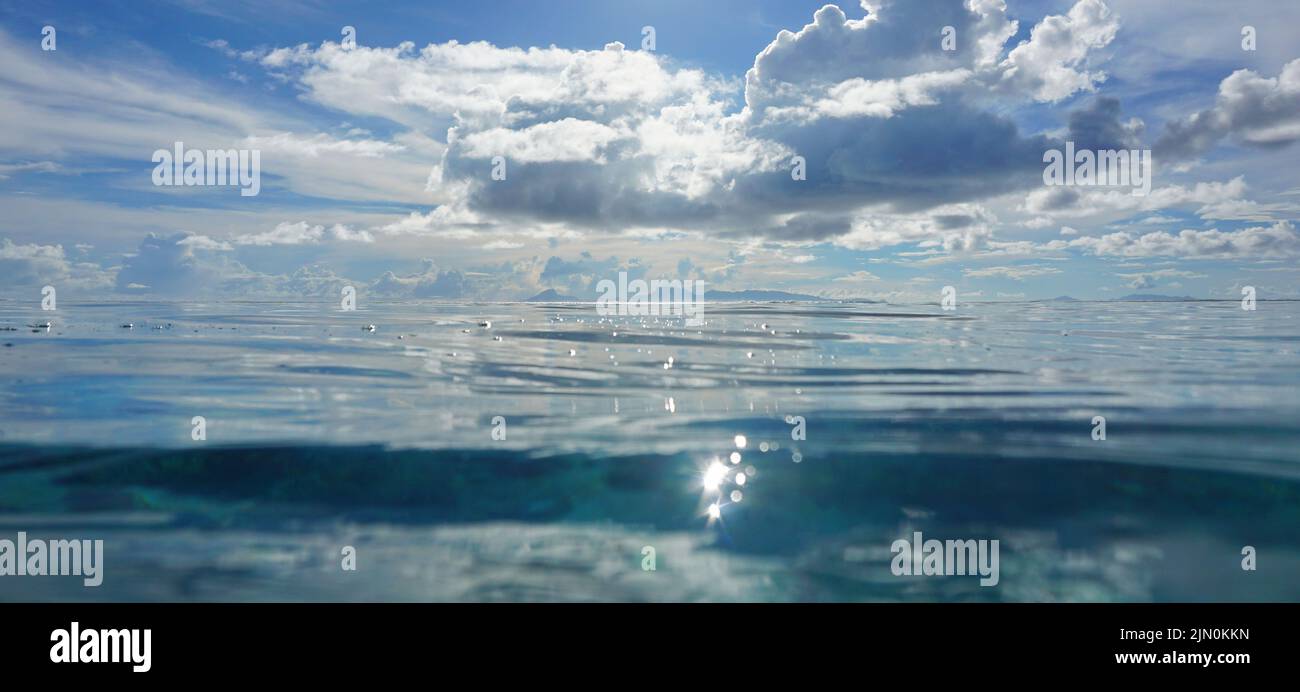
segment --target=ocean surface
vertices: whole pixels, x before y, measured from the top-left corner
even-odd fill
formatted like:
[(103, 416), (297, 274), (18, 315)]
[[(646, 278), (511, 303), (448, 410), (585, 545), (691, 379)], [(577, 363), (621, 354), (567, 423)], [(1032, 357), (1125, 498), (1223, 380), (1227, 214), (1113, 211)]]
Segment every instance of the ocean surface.
[[(680, 318), (600, 317), (592, 304), (372, 303), (344, 313), (335, 302), (65, 303), (47, 313), (31, 302), (0, 301), (0, 537), (103, 539), (103, 585), (91, 588), (75, 577), (0, 576), (0, 600), (399, 601), (1300, 601), (1300, 302), (1261, 301), (1252, 313), (1233, 302), (1074, 302), (962, 303), (957, 308), (844, 302), (707, 304), (703, 326), (686, 327)], [(983, 587), (976, 576), (897, 576), (891, 569), (891, 543), (920, 531), (926, 539), (999, 540), (1000, 583)], [(356, 570), (343, 570), (343, 546), (355, 548)], [(1246, 545), (1255, 549), (1256, 570), (1241, 568)], [(1095, 439), (1096, 416), (1105, 417), (1105, 439)]]

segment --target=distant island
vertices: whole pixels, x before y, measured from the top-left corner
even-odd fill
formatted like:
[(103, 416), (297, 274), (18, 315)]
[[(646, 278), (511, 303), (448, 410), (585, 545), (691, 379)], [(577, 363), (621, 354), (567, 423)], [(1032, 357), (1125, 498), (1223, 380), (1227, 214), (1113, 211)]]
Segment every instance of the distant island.
[(551, 302), (555, 303), (572, 302), (592, 302), (575, 297), (562, 294), (554, 289), (547, 289), (528, 299), (524, 302)]

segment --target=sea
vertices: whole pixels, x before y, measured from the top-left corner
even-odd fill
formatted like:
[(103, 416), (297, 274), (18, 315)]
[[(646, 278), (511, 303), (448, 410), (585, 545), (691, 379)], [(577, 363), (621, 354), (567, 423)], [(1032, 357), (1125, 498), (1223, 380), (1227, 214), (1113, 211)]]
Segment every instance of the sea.
[[(348, 312), (326, 302), (64, 302), (47, 312), (31, 301), (3, 300), (0, 317), (0, 538), (103, 540), (103, 582), (91, 587), (75, 576), (0, 575), (0, 601), (488, 601), (829, 602), (868, 601), (1300, 601), (1300, 302), (1260, 301), (1252, 312), (1233, 301), (1128, 302), (1052, 301), (905, 305), (849, 301), (708, 303), (700, 325), (672, 316), (604, 316), (587, 303), (370, 302)], [(991, 586), (970, 571), (898, 574), (896, 544), (920, 533), (926, 541), (998, 541), (999, 577)]]

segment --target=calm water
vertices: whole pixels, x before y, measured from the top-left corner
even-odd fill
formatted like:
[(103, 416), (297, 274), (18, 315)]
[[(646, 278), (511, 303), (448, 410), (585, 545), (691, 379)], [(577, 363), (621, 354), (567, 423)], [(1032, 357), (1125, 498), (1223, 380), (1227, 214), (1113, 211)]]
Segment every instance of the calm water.
[[(76, 577), (0, 577), (0, 599), (177, 600), (1006, 600), (1300, 600), (1300, 302), (1264, 302), (1248, 313), (1235, 302), (962, 304), (955, 313), (935, 307), (842, 303), (708, 305), (705, 326), (686, 328), (675, 319), (600, 318), (591, 305), (405, 303), (367, 306), (346, 314), (325, 303), (61, 303), (56, 312), (0, 301), (0, 537), (104, 538), (104, 584), (86, 589)], [(1001, 583), (982, 588), (975, 577), (898, 577), (890, 572), (890, 543), (915, 531), (936, 539), (998, 539)], [(705, 491), (701, 479), (715, 458), (729, 471), (717, 491)], [(344, 545), (357, 548), (357, 571), (339, 568)], [(1242, 546), (1257, 549), (1258, 570), (1241, 570)], [(1106, 440), (1093, 440), (1093, 417), (1106, 417)], [(644, 546), (656, 551), (656, 571), (642, 570)], [(191, 439), (196, 415), (206, 420), (206, 440)], [(805, 421), (806, 440), (791, 439), (798, 417)]]

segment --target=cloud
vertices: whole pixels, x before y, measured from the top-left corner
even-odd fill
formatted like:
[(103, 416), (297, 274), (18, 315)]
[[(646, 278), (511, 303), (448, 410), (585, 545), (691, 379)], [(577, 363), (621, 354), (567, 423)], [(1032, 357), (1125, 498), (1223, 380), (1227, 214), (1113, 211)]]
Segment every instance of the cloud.
[(826, 88), (824, 95), (802, 105), (788, 106), (769, 106), (765, 115), (768, 121), (794, 120), (806, 123), (823, 117), (836, 118), (854, 118), (858, 117), (889, 118), (910, 107), (936, 105), (939, 101), (939, 94), (966, 83), (973, 74), (967, 70), (959, 69), (910, 75), (899, 79), (869, 80), (855, 77)]
[(253, 61), (258, 59), (259, 55), (256, 51), (240, 51), (233, 49), (227, 40), (223, 39), (215, 39), (202, 42), (202, 45), (214, 49), (226, 57), (233, 59), (239, 59), (247, 61)]
[(1264, 258), (1300, 256), (1300, 236), (1290, 221), (1281, 221), (1270, 226), (1248, 228), (1234, 231), (1206, 230), (1183, 230), (1176, 234), (1158, 232), (1136, 235), (1126, 231), (1095, 237), (1078, 238), (1069, 242), (1071, 248), (1082, 249), (1097, 255), (1132, 257), (1168, 256), (1192, 258), (1230, 258), (1235, 257)]
[(42, 161), (17, 164), (0, 164), (0, 180), (7, 179), (16, 173), (34, 172), (39, 173), (53, 173), (61, 171), (62, 167), (58, 164), (50, 161)]
[(178, 241), (178, 244), (187, 246), (193, 249), (198, 249), (216, 251), (228, 251), (234, 248), (232, 245), (223, 241), (219, 241), (204, 235), (194, 234), (190, 234)]
[(1097, 97), (1091, 103), (1084, 107), (1071, 112), (1068, 119), (1068, 139), (1074, 142), (1077, 150), (1120, 150), (1141, 148), (1140, 140), (1145, 128), (1143, 122), (1139, 119), (1133, 118), (1124, 123), (1120, 121), (1121, 107), (1118, 99), (1107, 97)]
[[(211, 246), (209, 242), (193, 240), (199, 236), (178, 233), (170, 236), (149, 235), (143, 239), (135, 252), (126, 257), (116, 277), (116, 290), (123, 293), (176, 297), (201, 297), (227, 295), (267, 297), (315, 297), (337, 299), (343, 285), (353, 285), (371, 294), (391, 298), (464, 298), (477, 292), (469, 279), (462, 271), (442, 270), (431, 260), (423, 260), (421, 269), (416, 273), (400, 276), (390, 271), (369, 283), (339, 275), (328, 267), (317, 265), (302, 266), (287, 274), (271, 274), (255, 272), (227, 256), (219, 253), (195, 254), (194, 249)], [(275, 245), (292, 238), (314, 237), (326, 231), (301, 224), (281, 224)]]
[[(930, 101), (929, 88), (942, 88), (971, 77), (976, 69), (992, 67), (1008, 38), (1015, 33), (1017, 24), (1005, 18), (1006, 5), (998, 0), (965, 3), (948, 0), (864, 0), (861, 4), (868, 14), (861, 19), (849, 19), (837, 5), (826, 4), (813, 15), (812, 22), (796, 32), (783, 30), (757, 56), (745, 79), (745, 103), (752, 116), (762, 121), (771, 109), (779, 119), (786, 110), (826, 101), (832, 92), (859, 91), (858, 100), (883, 99)], [(939, 51), (940, 28), (952, 25), (958, 38), (955, 51)]]
[(1018, 281), (1034, 277), (1060, 274), (1062, 270), (1055, 267), (1027, 265), (1023, 266), (998, 266), (975, 269), (968, 268), (963, 271), (963, 275), (969, 278), (982, 278), (1003, 277)]
[(1178, 159), (1194, 157), (1210, 149), (1226, 137), (1240, 143), (1263, 148), (1277, 148), (1289, 145), (1300, 138), (1300, 58), (1285, 64), (1277, 78), (1263, 77), (1248, 69), (1237, 70), (1221, 82), (1214, 105), (1182, 120), (1170, 122), (1155, 146), (1156, 155), (1163, 158)]
[(295, 193), (340, 200), (436, 202), (423, 185), (444, 145), (417, 138), (388, 142), (333, 137), (297, 116), (279, 114), (259, 104), (242, 103), (230, 97), (228, 87), (191, 78), (150, 56), (133, 55), (120, 60), (73, 51), (56, 62), (0, 29), (0, 63), (10, 68), (0, 90), (0, 153), (19, 160), (39, 160), (67, 168), (70, 163), (103, 158), (123, 162), (128, 177), (127, 185), (148, 183), (149, 153), (182, 141), (187, 147), (203, 149), (262, 148), (261, 173)]
[(849, 219), (850, 230), (841, 237), (835, 239), (836, 243), (845, 247), (861, 250), (871, 250), (903, 244), (916, 244), (927, 251), (936, 252), (941, 248), (950, 252), (967, 252), (985, 247), (991, 235), (991, 225), (995, 220), (988, 210), (977, 204), (967, 203), (941, 206), (925, 212), (892, 213), (885, 211), (872, 211), (861, 213)]
[(62, 245), (18, 244), (5, 237), (0, 244), (0, 285), (6, 287), (11, 295), (18, 296), (26, 295), (34, 302), (41, 300), (40, 288), (46, 285), (53, 285), (57, 290), (92, 291), (104, 289), (112, 285), (111, 274), (92, 263), (71, 261), (67, 256)]
[(313, 244), (320, 241), (324, 234), (324, 227), (319, 225), (310, 225), (304, 221), (295, 223), (284, 222), (279, 224), (272, 230), (256, 234), (246, 234), (235, 237), (234, 242), (239, 245), (255, 245), (259, 246)]
[(1049, 102), (1059, 101), (1079, 91), (1091, 91), (1107, 77), (1103, 71), (1090, 72), (1082, 69), (1091, 50), (1107, 46), (1120, 28), (1118, 20), (1101, 0), (1080, 0), (1066, 14), (1046, 17), (1032, 29), (1030, 39), (1011, 50), (1002, 64), (1001, 86), (1030, 94), (1038, 101)]
[(374, 237), (369, 231), (353, 229), (347, 226), (339, 224), (335, 224), (328, 229), (328, 237), (341, 242), (349, 242), (372, 243), (375, 241)]
[(561, 292), (584, 297), (595, 293), (595, 285), (602, 279), (617, 280), (620, 272), (627, 272), (629, 280), (646, 278), (647, 268), (637, 257), (623, 261), (615, 256), (597, 259), (588, 252), (584, 252), (574, 259), (567, 259), (557, 256), (548, 257), (538, 278), (539, 284), (544, 287), (555, 288)]
[(881, 280), (879, 277), (865, 270), (859, 270), (847, 275), (835, 278), (833, 281), (838, 282), (876, 282)]
[(115, 279), (118, 292), (164, 294), (174, 296), (187, 296), (200, 293), (216, 276), (199, 265), (189, 245), (185, 243), (188, 234), (180, 233), (164, 237), (150, 233), (140, 244), (135, 252), (127, 256)]
[(1222, 203), (1241, 199), (1248, 190), (1244, 177), (1239, 176), (1228, 181), (1199, 182), (1191, 186), (1171, 185), (1154, 188), (1146, 195), (1133, 195), (1130, 190), (1118, 189), (1054, 186), (1035, 189), (1026, 195), (1022, 210), (1031, 213), (1048, 213), (1078, 217), (1111, 213), (1128, 213), (1184, 207), (1197, 207), (1208, 209)]
[(381, 158), (388, 154), (403, 152), (406, 148), (399, 144), (370, 139), (353, 140), (349, 139), (336, 139), (322, 132), (311, 136), (298, 135), (291, 132), (283, 132), (271, 135), (249, 136), (243, 142), (250, 148), (257, 149), (272, 153), (281, 153), (312, 158), (334, 155), (342, 155), (365, 158)]
[(385, 273), (370, 285), (369, 289), (372, 293), (388, 297), (427, 298), (442, 298), (453, 299), (462, 298), (470, 293), (470, 283), (462, 272), (455, 270), (441, 271), (432, 259), (423, 259), (421, 271), (407, 276), (398, 276), (390, 271)]
[[(1151, 289), (1158, 285), (1162, 280), (1170, 278), (1206, 278), (1207, 275), (1184, 270), (1168, 269), (1147, 272), (1131, 273), (1117, 273), (1116, 275), (1130, 280), (1129, 284), (1130, 288), (1141, 290)], [(1177, 282), (1166, 284), (1170, 287), (1177, 287)]]
[[(443, 204), (380, 229), (387, 233), (462, 233), (560, 230), (584, 232), (687, 231), (733, 238), (760, 236), (788, 242), (842, 241), (854, 235), (866, 210), (903, 213), (978, 200), (1037, 185), (1047, 137), (1021, 133), (1010, 117), (979, 107), (990, 84), (1016, 99), (1031, 100), (1090, 88), (1100, 76), (1073, 72), (1113, 34), (1114, 19), (1098, 0), (1081, 0), (1066, 17), (1045, 18), (1028, 41), (1003, 54), (1017, 26), (1000, 0), (863, 1), (866, 17), (851, 20), (834, 4), (821, 8), (799, 32), (783, 31), (757, 55), (743, 82), (743, 110), (729, 110), (741, 85), (681, 66), (654, 52), (628, 50), (618, 42), (597, 50), (501, 48), (485, 42), (343, 48), (332, 42), (265, 50), (260, 65), (300, 86), (305, 99), (359, 117), (382, 117), (445, 146), (427, 185)], [(958, 30), (957, 51), (939, 51), (940, 26)], [(978, 241), (983, 231), (938, 236), (959, 247)], [(506, 158), (506, 179), (491, 179), (494, 156)], [(793, 180), (790, 171), (799, 159), (806, 167), (806, 180)]]
[[(1016, 6), (1017, 24), (1001, 0), (865, 0), (861, 12), (827, 5), (803, 27), (775, 34), (742, 77), (712, 74), (668, 55), (612, 43), (595, 50), (504, 47), (481, 41), (343, 49), (336, 43), (248, 49), (212, 40), (203, 60), (231, 63), (190, 76), (129, 46), (95, 61), (41, 59), (1, 32), (0, 55), (19, 75), (0, 86), (0, 176), (20, 178), (3, 197), (14, 239), (40, 248), (75, 247), (39, 245), (49, 232), (93, 233), (97, 256), (133, 248), (128, 258), (82, 268), (123, 291), (333, 296), (342, 282), (388, 297), (517, 297), (542, 288), (588, 296), (593, 280), (672, 269), (717, 285), (758, 281), (811, 293), (880, 279), (851, 268), (882, 262), (905, 268), (959, 261), (971, 277), (1022, 280), (1069, 270), (1079, 257), (1295, 258), (1294, 220), (1300, 205), (1285, 197), (1248, 199), (1245, 177), (1204, 181), (1171, 162), (1146, 198), (1115, 189), (1042, 187), (1042, 152), (1072, 139), (1080, 148), (1138, 148), (1146, 134), (1142, 117), (1168, 112), (1202, 85), (1208, 97), (1225, 69), (1206, 84), (1200, 63), (1178, 73), (1176, 85), (1139, 99), (1131, 94), (1146, 83), (1106, 77), (1137, 45), (1130, 26), (1098, 0), (1049, 3), (1060, 16), (1028, 15), (1043, 3)], [(267, 193), (237, 208), (217, 204), (203, 191), (145, 189), (145, 202), (76, 199), (75, 181), (32, 173), (70, 172), (83, 160), (145, 174), (91, 181), (106, 191), (148, 180), (140, 155), (180, 138), (189, 146), (261, 149)], [(1222, 141), (1280, 148), (1293, 139), (1295, 60), (1273, 80), (1244, 69), (1221, 81), (1213, 107), (1168, 125), (1164, 133), (1198, 153)], [(17, 272), (76, 273), (77, 261), (20, 257)], [(1256, 195), (1295, 186), (1288, 169), (1253, 182)], [(324, 265), (298, 266), (319, 259), (368, 273), (349, 278)], [(252, 76), (253, 87), (240, 87), (222, 76), (229, 67)], [(359, 262), (336, 243), (374, 243)], [(944, 26), (956, 27), (957, 51), (941, 50)], [(506, 158), (506, 178), (492, 179), (494, 156)], [(273, 87), (270, 98), (240, 102), (262, 86)], [(436, 247), (437, 263), (409, 266)], [(1125, 279), (1161, 280), (1143, 268)], [(62, 185), (69, 192), (56, 200), (44, 191)], [(377, 262), (401, 259), (392, 273)], [(577, 255), (575, 239), (596, 254)], [(550, 245), (540, 256), (523, 249)], [(797, 161), (807, 176), (791, 177)]]
[(509, 161), (533, 163), (576, 161), (605, 162), (605, 149), (612, 143), (622, 139), (630, 139), (631, 134), (603, 124), (574, 118), (567, 118), (558, 121), (542, 123), (518, 130), (500, 127), (466, 135), (460, 143), (463, 155), (469, 158), (491, 159), (496, 156), (503, 156)]
[(311, 225), (304, 221), (294, 223), (282, 222), (270, 231), (254, 234), (243, 234), (234, 238), (234, 244), (239, 245), (266, 246), (277, 245), (301, 245), (316, 244), (327, 238), (345, 242), (357, 242), (370, 243), (375, 241), (373, 235), (366, 230), (354, 230), (346, 226), (336, 224), (328, 229), (321, 225)]

